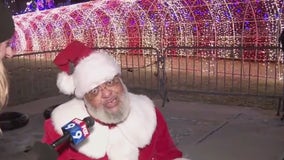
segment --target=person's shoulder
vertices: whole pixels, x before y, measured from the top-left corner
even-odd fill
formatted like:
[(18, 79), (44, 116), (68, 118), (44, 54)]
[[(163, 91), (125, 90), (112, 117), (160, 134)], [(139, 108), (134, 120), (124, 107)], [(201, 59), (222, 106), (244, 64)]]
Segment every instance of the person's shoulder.
[(67, 107), (70, 109), (79, 105), (80, 105), (84, 104), (83, 100), (77, 99), (78, 98), (74, 98), (72, 99), (67, 101), (57, 106), (59, 107), (56, 107), (56, 110), (63, 110)]
[(154, 107), (154, 103), (153, 102), (148, 96), (141, 94), (134, 94), (129, 92), (130, 103), (141, 106), (149, 106)]
[(83, 100), (80, 100), (75, 98), (62, 104), (57, 107), (52, 111), (50, 119), (57, 130), (61, 130), (61, 127), (67, 123), (71, 120), (75, 118), (83, 119), (84, 118), (88, 116), (88, 114), (85, 108)]
[(60, 119), (66, 117), (65, 119), (69, 119), (70, 120), (72, 118), (80, 115), (83, 114), (85, 115), (85, 109), (83, 100), (80, 100), (76, 98), (74, 98), (66, 102), (61, 104), (52, 111), (51, 117), (52, 119), (56, 119), (58, 118)]

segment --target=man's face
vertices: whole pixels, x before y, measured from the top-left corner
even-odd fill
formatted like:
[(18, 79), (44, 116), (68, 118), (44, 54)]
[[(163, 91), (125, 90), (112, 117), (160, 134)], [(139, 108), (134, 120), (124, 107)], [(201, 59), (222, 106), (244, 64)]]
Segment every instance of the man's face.
[(87, 109), (90, 115), (99, 120), (105, 123), (111, 124), (115, 124), (120, 122), (124, 120), (128, 116), (130, 108), (129, 105), (127, 94), (127, 90), (125, 86), (122, 82), (120, 76), (115, 76), (113, 79), (106, 82), (100, 85), (89, 92), (84, 96), (84, 100), (86, 104)]

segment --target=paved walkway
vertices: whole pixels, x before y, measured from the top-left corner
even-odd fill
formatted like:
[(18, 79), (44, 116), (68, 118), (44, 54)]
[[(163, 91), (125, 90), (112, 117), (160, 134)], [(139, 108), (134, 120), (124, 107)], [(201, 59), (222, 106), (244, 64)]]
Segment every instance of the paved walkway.
[[(283, 160), (284, 156), (284, 121), (280, 121), (280, 118), (275, 115), (275, 111), (267, 111), (256, 108), (217, 105), (198, 103), (174, 101), (170, 101), (162, 108), (160, 108), (166, 119), (175, 142), (184, 153), (185, 157), (189, 157), (193, 160)], [(6, 132), (4, 132), (4, 136), (0, 138), (0, 157), (5, 157), (5, 159), (18, 160), (32, 160), (31, 155), (24, 152), (36, 141), (40, 140), (43, 132), (42, 127), (44, 119), (42, 113), (49, 106), (66, 101), (69, 97), (59, 96), (45, 99), (17, 106), (10, 107), (5, 108), (4, 111), (16, 111), (29, 114), (30, 118), (28, 125), (22, 128)], [(154, 100), (157, 105), (161, 104), (161, 100)]]

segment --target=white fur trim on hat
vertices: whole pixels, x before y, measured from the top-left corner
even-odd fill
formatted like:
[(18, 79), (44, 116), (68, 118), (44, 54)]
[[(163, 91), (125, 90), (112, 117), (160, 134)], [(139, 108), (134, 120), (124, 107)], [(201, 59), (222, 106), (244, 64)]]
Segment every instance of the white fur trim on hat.
[(68, 95), (74, 94), (74, 92), (75, 88), (73, 79), (72, 75), (69, 75), (65, 72), (60, 72), (57, 76), (57, 87), (59, 88), (60, 92), (61, 92)]
[(99, 50), (92, 53), (87, 57), (81, 60), (80, 61), (75, 68), (73, 74), (72, 74), (74, 82), (75, 89), (75, 93), (76, 97), (81, 98), (88, 92), (99, 85), (107, 81), (112, 79), (115, 75), (120, 74), (121, 74), (121, 70), (120, 66), (113, 57), (106, 52), (102, 50)]

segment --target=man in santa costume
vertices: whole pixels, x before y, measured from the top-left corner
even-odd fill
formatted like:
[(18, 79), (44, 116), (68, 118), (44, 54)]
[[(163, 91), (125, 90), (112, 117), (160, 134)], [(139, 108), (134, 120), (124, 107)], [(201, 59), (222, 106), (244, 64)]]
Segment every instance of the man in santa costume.
[[(90, 129), (90, 134), (80, 145), (75, 145), (71, 143), (66, 143), (56, 148), (59, 154), (58, 160), (150, 160), (185, 160), (188, 158), (182, 158), (182, 154), (175, 145), (169, 133), (165, 120), (160, 112), (149, 98), (143, 95), (139, 95), (128, 92), (128, 91), (120, 76), (121, 72), (120, 66), (111, 55), (102, 50), (95, 51), (85, 46), (80, 42), (74, 41), (58, 54), (54, 61), (61, 71), (58, 75), (57, 80), (57, 85), (60, 91), (65, 94), (70, 95), (74, 94), (75, 98), (55, 108), (52, 113), (50, 118), (45, 121), (44, 130), (43, 142), (50, 144), (63, 135), (61, 127), (75, 118), (81, 119), (90, 116), (95, 120), (94, 126)], [(74, 70), (71, 74), (70, 67), (71, 62), (74, 66)]]

